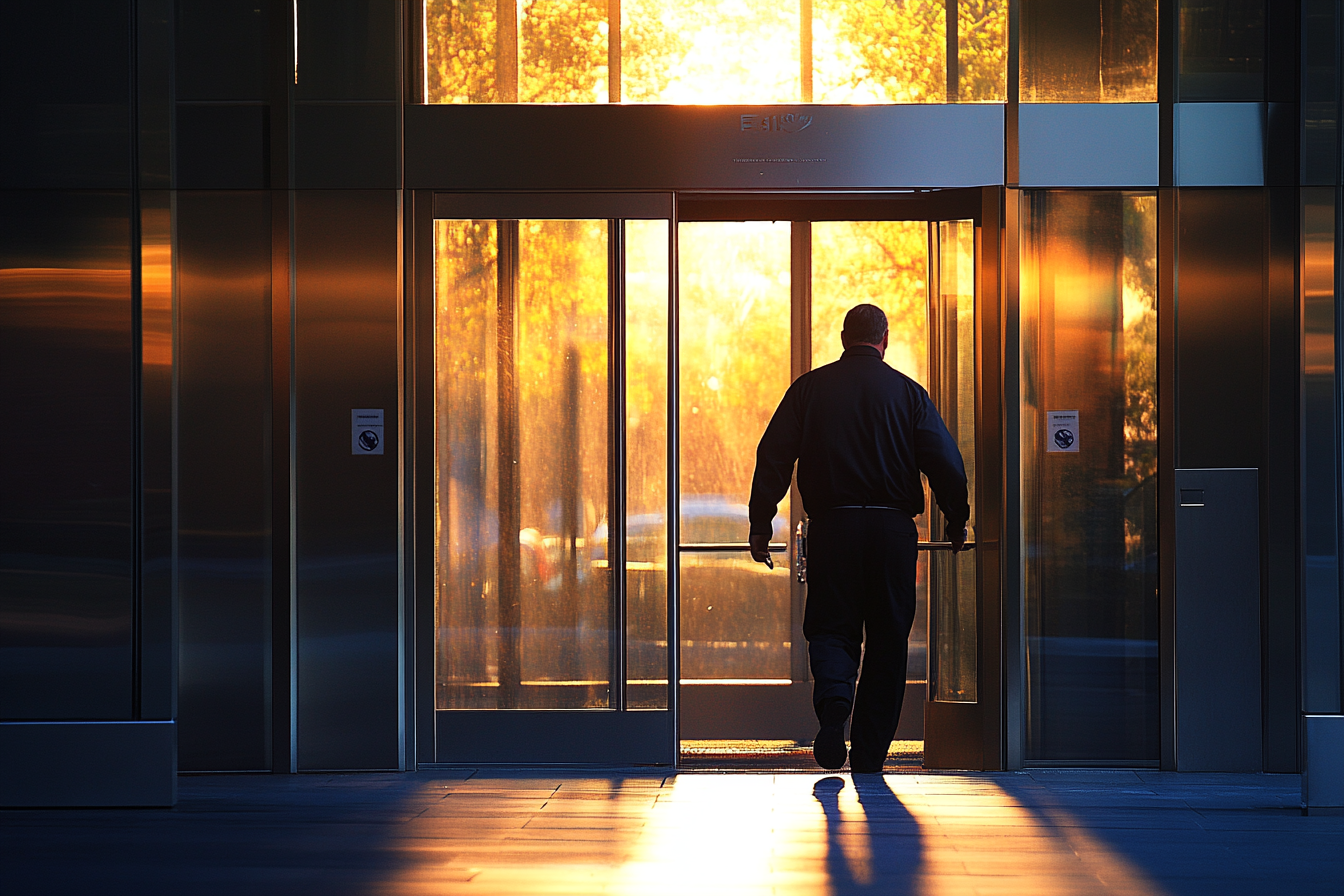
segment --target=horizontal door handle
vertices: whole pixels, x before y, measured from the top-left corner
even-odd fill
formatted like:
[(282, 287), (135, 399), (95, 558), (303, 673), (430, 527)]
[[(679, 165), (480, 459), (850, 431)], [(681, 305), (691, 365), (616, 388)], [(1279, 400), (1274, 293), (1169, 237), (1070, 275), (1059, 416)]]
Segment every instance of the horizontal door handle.
[[(741, 543), (683, 543), (678, 546), (679, 552), (750, 552), (750, 546), (747, 542)], [(770, 553), (784, 553), (787, 549), (787, 543), (770, 543), (768, 549)]]
[[(936, 542), (929, 542), (921, 541), (917, 543), (917, 549), (924, 551), (953, 551), (953, 545), (949, 542), (942, 541)], [(974, 549), (977, 544), (973, 541), (969, 541), (964, 544), (964, 550)]]

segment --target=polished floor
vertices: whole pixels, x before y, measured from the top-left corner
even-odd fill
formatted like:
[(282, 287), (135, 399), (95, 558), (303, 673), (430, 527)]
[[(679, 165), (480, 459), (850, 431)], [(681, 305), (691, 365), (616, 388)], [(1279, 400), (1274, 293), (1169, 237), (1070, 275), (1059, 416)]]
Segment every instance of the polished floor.
[(707, 894), (1133, 894), (1344, 894), (1344, 817), (1302, 817), (1296, 776), (1182, 774), (1114, 771), (1038, 771), (996, 774), (891, 774), (884, 777), (790, 773), (509, 772), (439, 770), (408, 774), (183, 777), (178, 807), (171, 810), (9, 810), (0, 812), (0, 887), (7, 896), (26, 894)]

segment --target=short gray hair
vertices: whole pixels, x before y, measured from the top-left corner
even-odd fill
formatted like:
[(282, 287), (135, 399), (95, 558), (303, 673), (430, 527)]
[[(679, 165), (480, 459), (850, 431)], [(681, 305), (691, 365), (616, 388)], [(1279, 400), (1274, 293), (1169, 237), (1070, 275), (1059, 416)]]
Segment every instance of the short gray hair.
[(889, 329), (886, 314), (878, 307), (871, 304), (860, 304), (849, 310), (844, 319), (842, 334), (842, 339), (845, 344), (879, 344)]

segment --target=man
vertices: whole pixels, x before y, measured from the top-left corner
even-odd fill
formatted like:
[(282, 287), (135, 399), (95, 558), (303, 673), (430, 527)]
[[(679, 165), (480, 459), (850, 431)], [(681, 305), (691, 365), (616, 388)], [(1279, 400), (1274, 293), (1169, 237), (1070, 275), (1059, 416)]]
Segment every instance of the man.
[[(814, 684), (813, 702), (821, 726), (813, 747), (817, 763), (827, 769), (839, 769), (847, 759), (843, 728), (852, 710), (850, 766), (853, 772), (880, 772), (898, 723), (905, 689), (908, 637), (914, 617), (917, 532), (913, 519), (925, 509), (920, 473), (927, 476), (944, 517), (954, 551), (964, 547), (969, 510), (966, 477), (961, 454), (924, 388), (883, 362), (890, 335), (885, 314), (875, 306), (861, 303), (845, 315), (842, 358), (803, 375), (790, 387), (760, 441), (749, 506), (751, 556), (765, 563), (778, 503), (788, 491), (796, 459), (798, 488), (808, 517), (808, 592), (804, 623)], [(862, 677), (854, 694), (866, 634)]]

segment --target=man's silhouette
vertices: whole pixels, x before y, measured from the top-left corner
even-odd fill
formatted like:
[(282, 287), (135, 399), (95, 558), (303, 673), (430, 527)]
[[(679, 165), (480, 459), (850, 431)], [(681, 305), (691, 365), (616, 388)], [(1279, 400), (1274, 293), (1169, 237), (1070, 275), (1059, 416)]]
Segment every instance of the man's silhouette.
[[(760, 441), (749, 507), (751, 557), (764, 563), (778, 503), (788, 491), (796, 460), (798, 488), (808, 517), (808, 589), (804, 623), (814, 684), (813, 704), (820, 723), (813, 754), (822, 768), (839, 769), (846, 761), (844, 726), (852, 711), (850, 765), (854, 772), (880, 772), (898, 723), (905, 689), (908, 637), (914, 617), (917, 531), (913, 518), (924, 511), (923, 472), (932, 487), (956, 551), (964, 545), (969, 511), (966, 476), (960, 452), (923, 387), (883, 362), (890, 337), (884, 312), (866, 303), (852, 308), (844, 318), (842, 358), (802, 375), (790, 387)], [(864, 673), (855, 693), (862, 650)]]

